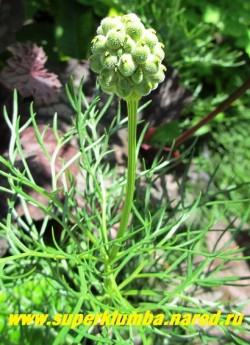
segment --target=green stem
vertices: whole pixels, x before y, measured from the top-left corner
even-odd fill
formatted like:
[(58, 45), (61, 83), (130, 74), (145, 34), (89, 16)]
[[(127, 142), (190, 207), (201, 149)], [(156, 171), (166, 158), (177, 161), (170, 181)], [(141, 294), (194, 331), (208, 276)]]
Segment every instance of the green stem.
[(132, 307), (130, 303), (123, 297), (119, 288), (117, 285), (114, 275), (112, 271), (112, 268), (106, 261), (105, 266), (105, 272), (109, 273), (108, 274), (104, 282), (105, 282), (105, 286), (108, 293), (107, 297), (106, 298), (106, 304), (109, 304), (111, 300), (110, 296), (112, 296), (112, 298), (116, 299), (119, 304), (127, 309), (131, 309)]
[(120, 246), (119, 240), (123, 237), (125, 232), (127, 228), (129, 218), (132, 206), (135, 185), (136, 165), (136, 137), (137, 117), (138, 103), (138, 99), (132, 97), (126, 100), (127, 104), (128, 114), (128, 160), (127, 177), (126, 192), (124, 204), (121, 216), (121, 219), (116, 238), (117, 241), (111, 251), (110, 258), (111, 261), (116, 257), (119, 251)]

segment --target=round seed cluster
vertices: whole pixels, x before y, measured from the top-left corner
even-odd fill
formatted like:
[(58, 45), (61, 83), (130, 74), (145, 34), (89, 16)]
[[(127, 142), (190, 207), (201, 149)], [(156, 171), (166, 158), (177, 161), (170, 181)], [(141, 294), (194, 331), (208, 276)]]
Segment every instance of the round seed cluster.
[(97, 35), (92, 41), (92, 54), (90, 57), (90, 66), (93, 72), (99, 73), (98, 82), (103, 91), (109, 93), (115, 93), (122, 98), (127, 98), (133, 95), (139, 98), (148, 94), (153, 90), (164, 80), (166, 68), (161, 63), (164, 57), (163, 44), (159, 42), (156, 33), (153, 29), (146, 29), (136, 14), (131, 13), (123, 16), (118, 16), (112, 18), (108, 17), (102, 20), (100, 25), (97, 30)]

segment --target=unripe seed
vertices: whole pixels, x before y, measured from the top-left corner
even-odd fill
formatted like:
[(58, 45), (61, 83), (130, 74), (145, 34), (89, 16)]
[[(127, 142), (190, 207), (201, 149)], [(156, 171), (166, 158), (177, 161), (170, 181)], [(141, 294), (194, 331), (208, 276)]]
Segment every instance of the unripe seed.
[(152, 83), (151, 83), (146, 79), (144, 79), (140, 84), (136, 84), (134, 87), (134, 91), (140, 96), (145, 96), (149, 94), (151, 92), (152, 88)]
[(115, 86), (108, 87), (101, 85), (100, 85), (103, 92), (104, 92), (108, 94), (113, 94), (115, 91)]
[(99, 82), (102, 87), (110, 88), (111, 87), (115, 86), (115, 81), (116, 79), (114, 70), (103, 69), (99, 77)]
[(136, 66), (133, 60), (131, 55), (129, 54), (123, 54), (120, 59), (118, 66), (118, 68), (120, 72), (123, 76), (127, 77), (131, 76), (134, 72), (136, 68)]
[(152, 90), (154, 90), (158, 87), (158, 83), (154, 83), (150, 84), (152, 85)]
[(158, 42), (154, 47), (152, 51), (153, 54), (157, 56), (158, 56), (161, 61), (164, 59), (165, 55), (164, 51), (164, 47), (162, 43)]
[(112, 18), (110, 17), (106, 17), (108, 18), (104, 18), (101, 22), (101, 26), (99, 27), (103, 34), (106, 35), (111, 29), (121, 27), (121, 24), (119, 18), (121, 17), (116, 17)]
[(128, 79), (126, 78), (122, 78), (117, 80), (116, 89), (116, 91), (117, 95), (121, 97), (121, 98), (125, 98), (129, 96), (132, 92), (132, 88)]
[(107, 47), (111, 49), (117, 50), (118, 49), (123, 45), (125, 38), (125, 32), (123, 29), (119, 28), (115, 28), (111, 30), (107, 33)]
[(125, 40), (123, 46), (123, 50), (124, 48), (125, 53), (131, 53), (135, 47), (135, 43), (133, 39), (128, 35), (126, 35)]
[(108, 51), (103, 55), (101, 56), (101, 60), (103, 67), (110, 70), (115, 68), (118, 62), (118, 58), (117, 55), (113, 54), (110, 54), (112, 53)]
[(124, 23), (126, 23), (128, 21), (140, 21), (140, 19), (137, 15), (133, 13), (128, 13), (130, 14), (127, 14), (121, 17), (121, 21)]
[(97, 55), (91, 55), (89, 59), (90, 61), (90, 67), (92, 71), (96, 73), (100, 73), (103, 68), (103, 66), (101, 62), (101, 55), (99, 54), (95, 54)]
[(159, 58), (151, 54), (148, 58), (146, 62), (142, 65), (143, 71), (145, 73), (148, 75), (152, 75), (157, 73), (159, 69), (160, 65), (160, 61)]
[(155, 30), (151, 29), (146, 29), (148, 30), (145, 30), (144, 34), (143, 41), (151, 50), (151, 52), (154, 47), (158, 42), (158, 38), (157, 38)]
[(92, 45), (91, 49), (93, 54), (97, 54), (103, 52), (105, 48), (106, 40), (105, 36), (101, 35), (97, 35), (92, 41)]
[(161, 65), (157, 73), (153, 75), (149, 76), (150, 81), (153, 83), (160, 83), (164, 81), (165, 77), (165, 71), (167, 70), (165, 66), (163, 65)]
[(100, 35), (104, 35), (103, 28), (102, 30), (101, 24), (97, 29), (97, 34)]
[(140, 42), (140, 43), (136, 45), (136, 46), (132, 52), (132, 56), (135, 61), (139, 64), (144, 63), (147, 59), (150, 53), (150, 49), (148, 47), (144, 42)]
[(138, 84), (142, 82), (144, 76), (143, 75), (142, 69), (141, 68), (137, 68), (135, 72), (133, 73), (131, 77), (132, 81), (136, 84)]
[(134, 41), (138, 41), (141, 39), (144, 27), (143, 25), (138, 19), (136, 20), (127, 19), (124, 23), (126, 32)]
[(118, 49), (116, 52), (116, 53), (119, 59), (123, 54), (123, 49)]

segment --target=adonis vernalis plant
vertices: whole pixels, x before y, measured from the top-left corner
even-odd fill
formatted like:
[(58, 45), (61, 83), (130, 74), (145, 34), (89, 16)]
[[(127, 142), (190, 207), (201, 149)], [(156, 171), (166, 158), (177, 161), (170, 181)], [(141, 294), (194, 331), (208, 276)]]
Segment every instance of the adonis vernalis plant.
[[(163, 185), (172, 160), (167, 158), (160, 162), (157, 153), (150, 169), (138, 169), (136, 177), (136, 138), (138, 103), (164, 80), (166, 69), (162, 63), (164, 56), (164, 48), (153, 29), (146, 29), (135, 13), (122, 16), (103, 19), (92, 42), (91, 69), (98, 74), (98, 84), (103, 91), (111, 95), (102, 109), (97, 109), (98, 97), (89, 104), (82, 89), (83, 80), (76, 94), (73, 81), (66, 87), (67, 95), (75, 114), (72, 126), (67, 133), (60, 135), (56, 115), (53, 124), (53, 130), (38, 126), (33, 107), (30, 108), (30, 120), (20, 128), (16, 91), (14, 95), (12, 121), (5, 108), (4, 115), (11, 133), (8, 157), (0, 156), (0, 174), (5, 180), (0, 189), (8, 199), (8, 210), (6, 218), (0, 221), (0, 235), (8, 240), (9, 248), (7, 253), (0, 261), (1, 266), (0, 283), (3, 288), (0, 294), (1, 309), (0, 318), (0, 332), (3, 343), (16, 345), (21, 343), (42, 345), (46, 343), (55, 345), (72, 344), (123, 344), (154, 345), (213, 343), (218, 340), (223, 345), (242, 344), (241, 335), (247, 322), (229, 327), (224, 323), (229, 313), (239, 314), (247, 303), (244, 298), (238, 303), (215, 296), (209, 297), (206, 293), (214, 294), (218, 287), (233, 286), (241, 278), (233, 274), (227, 277), (217, 274), (228, 265), (246, 259), (238, 256), (240, 249), (218, 245), (219, 240), (210, 251), (206, 245), (205, 237), (212, 228), (212, 223), (204, 222), (213, 207), (218, 211), (218, 200), (209, 188), (202, 195), (193, 193), (186, 196), (186, 180), (184, 176), (175, 197), (167, 194), (170, 189), (166, 183), (158, 195), (154, 194), (159, 182)], [(69, 320), (56, 328), (50, 320), (48, 325), (15, 328), (7, 326), (8, 313), (29, 313), (33, 311), (50, 315), (82, 316), (88, 313), (109, 313), (109, 320), (118, 311), (134, 318), (140, 313), (155, 314), (157, 322), (147, 326), (131, 324), (89, 325), (78, 323), (77, 327)], [(127, 178), (117, 174), (116, 167), (112, 168), (108, 161), (110, 137), (122, 128), (127, 119), (120, 120), (120, 107), (108, 128), (99, 136), (98, 127), (102, 118), (108, 110), (114, 94), (126, 101), (128, 112), (128, 157)], [(48, 167), (48, 178), (52, 188), (48, 190), (37, 182), (32, 172), (22, 139), (31, 122), (38, 149), (44, 153)], [(221, 322), (217, 328), (208, 329), (199, 324), (178, 323), (166, 324), (163, 320), (168, 320), (177, 313), (184, 315), (203, 314), (207, 318), (217, 312), (221, 313)], [(44, 58), (41, 50), (35, 50), (33, 69), (28, 69), (23, 59), (10, 60), (13, 68), (7, 70), (13, 75), (20, 60), (25, 67), (25, 82), (31, 70), (45, 77)], [(79, 145), (74, 155), (63, 160), (61, 153), (75, 138)], [(35, 223), (29, 208), (30, 204), (44, 213), (44, 220)], [(52, 151), (47, 148), (46, 139), (49, 133), (54, 134), (55, 144)], [(45, 206), (30, 190), (47, 201)], [(202, 219), (202, 226), (197, 227), (195, 219)], [(119, 224), (116, 236), (109, 234)], [(224, 207), (228, 200), (220, 200), (219, 204)], [(18, 212), (18, 205), (23, 209), (22, 217)], [(50, 77), (49, 87), (53, 85), (54, 77)], [(128, 225), (132, 209), (133, 221)], [(61, 162), (57, 170), (57, 157)], [(142, 141), (143, 131), (137, 142)], [(135, 177), (138, 185), (135, 193)], [(123, 187), (127, 191), (124, 198)], [(77, 171), (71, 170), (74, 164)]]
[[(121, 238), (125, 233), (132, 205), (133, 199), (135, 179), (136, 159), (136, 131), (138, 102), (142, 96), (146, 96), (153, 90), (164, 80), (166, 67), (161, 63), (165, 56), (163, 44), (158, 41), (155, 30), (151, 29), (146, 29), (137, 15), (133, 13), (126, 15), (103, 19), (97, 30), (97, 35), (92, 41), (91, 69), (98, 74), (98, 83), (103, 91), (109, 93), (114, 93), (126, 101), (128, 112), (128, 170), (126, 194), (120, 224), (117, 235), (117, 239)], [(118, 254), (119, 246), (116, 244), (111, 251), (110, 257), (111, 261)]]

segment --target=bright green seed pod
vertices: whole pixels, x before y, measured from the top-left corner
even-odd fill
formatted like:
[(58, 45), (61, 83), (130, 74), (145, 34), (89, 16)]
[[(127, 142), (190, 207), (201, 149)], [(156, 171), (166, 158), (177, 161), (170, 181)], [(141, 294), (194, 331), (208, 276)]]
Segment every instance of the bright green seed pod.
[(154, 55), (158, 56), (161, 61), (163, 60), (165, 56), (164, 49), (164, 45), (162, 43), (158, 42), (154, 47), (152, 51), (153, 55)]
[(151, 29), (147, 29), (144, 34), (143, 41), (151, 50), (151, 52), (154, 47), (158, 42), (158, 38), (157, 38), (155, 30)]
[(109, 88), (114, 86), (115, 85), (116, 75), (114, 71), (114, 70), (103, 69), (102, 72), (99, 77), (99, 83), (102, 87), (106, 87)]
[(161, 65), (157, 73), (152, 75), (149, 77), (151, 82), (154, 83), (160, 83), (164, 81), (165, 77), (165, 71), (167, 70), (165, 66), (163, 65)]
[(118, 57), (118, 59), (122, 56), (124, 52), (123, 49), (118, 49), (116, 52), (116, 53)]
[(127, 14), (121, 17), (121, 22), (124, 23), (128, 22), (129, 21), (136, 21), (134, 22), (140, 21), (139, 17), (135, 14), (134, 13), (130, 13), (128, 14)]
[(105, 50), (106, 40), (105, 36), (101, 35), (98, 35), (92, 40), (91, 44), (92, 43), (91, 49), (93, 54), (97, 54), (100, 53)]
[(123, 48), (126, 53), (131, 53), (135, 47), (135, 41), (128, 35), (126, 35), (125, 38), (124, 45), (123, 43)]
[(121, 27), (119, 19), (118, 18), (120, 17), (109, 18), (111, 17), (105, 17), (101, 22), (101, 26), (97, 29), (100, 31), (105, 35), (112, 29), (116, 28)]
[(107, 47), (111, 49), (118, 50), (123, 45), (125, 38), (125, 32), (123, 29), (119, 28), (114, 28), (107, 33)]
[(136, 84), (138, 84), (142, 82), (144, 77), (143, 74), (142, 70), (140, 67), (136, 69), (136, 70), (131, 76), (132, 81)]
[(160, 59), (156, 56), (151, 54), (146, 61), (142, 66), (143, 72), (148, 75), (152, 75), (157, 73), (159, 69), (160, 65)]
[(142, 23), (141, 22), (137, 22), (129, 20), (126, 22), (125, 23), (125, 29), (127, 34), (135, 41), (139, 41), (141, 39), (144, 27)]
[(103, 30), (101, 26), (100, 25), (97, 29), (97, 34), (100, 35), (104, 35), (104, 34)]
[(101, 62), (104, 68), (109, 69), (113, 69), (117, 66), (118, 60), (118, 59), (117, 55), (110, 53), (112, 52), (107, 51), (104, 55), (101, 56)]
[(114, 93), (116, 89), (115, 90), (115, 86), (108, 87), (100, 85), (103, 92), (104, 92), (108, 94), (113, 94)]
[(136, 68), (136, 66), (131, 55), (129, 54), (123, 54), (120, 58), (119, 65), (118, 63), (118, 68), (120, 72), (123, 76), (127, 77), (131, 76), (134, 72)]
[(154, 90), (158, 87), (158, 83), (154, 83), (150, 84), (152, 85), (152, 90)]
[(137, 15), (136, 15), (132, 13), (130, 14), (124, 15), (121, 20), (124, 24), (126, 32), (134, 41), (139, 41), (142, 36), (143, 30), (145, 30), (144, 26), (143, 25)]
[(90, 66), (92, 71), (96, 73), (100, 73), (103, 68), (103, 66), (101, 62), (101, 55), (99, 54), (94, 55), (90, 56)]
[(146, 95), (153, 89), (157, 87), (159, 83), (163, 81), (165, 76), (165, 68), (161, 63), (164, 57), (164, 46), (159, 42), (154, 29), (146, 29), (136, 14), (132, 14), (103, 19), (97, 30), (97, 35), (92, 42), (92, 55), (90, 58), (90, 66), (93, 71), (99, 73), (99, 83), (102, 90), (109, 93), (115, 92), (119, 96), (123, 98), (134, 97), (140, 97)]
[(117, 95), (121, 97), (122, 98), (127, 98), (132, 92), (132, 88), (130, 83), (128, 79), (126, 78), (121, 78), (117, 80), (116, 87), (116, 91)]
[(152, 88), (153, 85), (146, 79), (145, 79), (140, 83), (135, 85), (134, 87), (134, 91), (140, 96), (145, 96), (149, 94), (151, 92)]
[(147, 59), (150, 53), (150, 49), (148, 47), (144, 42), (139, 42), (141, 43), (138, 43), (132, 52), (132, 56), (135, 62), (137, 62), (139, 64), (144, 63)]

